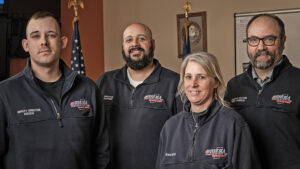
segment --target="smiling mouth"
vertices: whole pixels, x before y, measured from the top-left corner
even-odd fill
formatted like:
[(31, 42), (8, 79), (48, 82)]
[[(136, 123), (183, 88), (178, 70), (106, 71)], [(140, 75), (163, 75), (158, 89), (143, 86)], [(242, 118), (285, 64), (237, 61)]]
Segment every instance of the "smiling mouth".
[(197, 95), (201, 92), (199, 91), (190, 91), (188, 92), (192, 95)]

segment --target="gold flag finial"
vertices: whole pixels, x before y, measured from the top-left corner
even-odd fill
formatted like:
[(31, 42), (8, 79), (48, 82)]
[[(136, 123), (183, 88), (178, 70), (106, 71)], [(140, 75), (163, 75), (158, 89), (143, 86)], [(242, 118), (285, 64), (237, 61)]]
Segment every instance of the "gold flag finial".
[(74, 21), (75, 23), (78, 19), (79, 21), (78, 10), (79, 5), (81, 8), (84, 8), (84, 5), (82, 0), (69, 0), (68, 4), (68, 8), (71, 8), (73, 5), (74, 13), (75, 11), (75, 16), (73, 21), (73, 25), (74, 25)]
[(185, 13), (186, 22), (184, 23), (185, 37), (186, 45), (188, 42), (188, 35), (189, 37), (188, 32), (188, 28), (190, 24), (188, 17), (189, 17), (188, 14), (191, 10), (191, 4), (190, 0), (185, 0), (185, 3), (183, 7), (184, 7)]
[(188, 15), (188, 14), (191, 10), (191, 4), (190, 0), (185, 0), (184, 7), (183, 5), (185, 12), (185, 17), (187, 21), (189, 16)]

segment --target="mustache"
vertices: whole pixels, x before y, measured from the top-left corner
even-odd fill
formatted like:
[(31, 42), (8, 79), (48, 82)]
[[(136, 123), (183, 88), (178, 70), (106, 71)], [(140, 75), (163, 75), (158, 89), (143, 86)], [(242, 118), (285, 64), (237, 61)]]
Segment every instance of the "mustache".
[(270, 57), (270, 52), (267, 50), (263, 50), (261, 51), (260, 51), (255, 54), (255, 58), (262, 55), (269, 55)]
[(130, 49), (129, 49), (128, 53), (130, 54), (134, 51), (136, 50), (145, 52), (145, 50), (143, 48), (139, 47), (134, 47)]

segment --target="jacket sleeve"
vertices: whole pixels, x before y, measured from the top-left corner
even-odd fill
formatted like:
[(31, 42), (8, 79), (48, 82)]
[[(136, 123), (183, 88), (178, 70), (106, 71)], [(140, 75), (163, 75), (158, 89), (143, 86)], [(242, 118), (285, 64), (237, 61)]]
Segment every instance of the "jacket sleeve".
[(7, 122), (5, 114), (6, 113), (4, 108), (4, 104), (2, 100), (1, 99), (0, 97), (0, 160), (1, 158), (0, 163), (0, 169), (2, 169), (5, 167), (3, 166), (4, 160), (4, 156), (7, 150), (6, 151), (7, 143), (7, 139), (6, 130)]
[(163, 140), (162, 134), (163, 130), (160, 135), (159, 144), (157, 156), (156, 165), (156, 169), (160, 169), (160, 166), (162, 154)]
[(233, 169), (261, 169), (261, 165), (260, 163), (258, 154), (257, 154), (249, 128), (247, 124), (245, 124), (245, 125), (238, 128), (236, 132), (236, 137), (234, 141), (234, 146), (233, 155), (232, 159)]
[(230, 105), (231, 102), (230, 101), (231, 95), (230, 97), (231, 91), (230, 92), (231, 89), (230, 80), (227, 85), (227, 88), (225, 93), (224, 100)]
[(99, 90), (97, 87), (96, 94), (96, 103), (94, 103), (98, 106), (96, 108), (95, 127), (95, 139), (93, 150), (94, 151), (93, 158), (95, 158), (95, 169), (109, 169), (110, 167), (110, 156), (109, 143), (109, 139), (107, 123), (107, 119), (105, 114), (103, 110), (102, 110), (100, 94)]

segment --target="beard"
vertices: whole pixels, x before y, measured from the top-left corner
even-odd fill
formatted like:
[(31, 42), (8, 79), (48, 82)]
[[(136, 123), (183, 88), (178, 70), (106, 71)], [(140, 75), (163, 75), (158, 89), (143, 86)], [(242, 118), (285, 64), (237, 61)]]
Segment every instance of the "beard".
[[(145, 54), (145, 50), (143, 48), (139, 47), (135, 47), (131, 48), (128, 52), (129, 54), (127, 55), (126, 55), (124, 50), (122, 46), (122, 54), (123, 58), (127, 65), (129, 67), (134, 70), (140, 70), (144, 68), (150, 64), (153, 60), (154, 52), (152, 42), (149, 50), (149, 54)], [(143, 52), (144, 54), (142, 58), (143, 59), (135, 60), (134, 60), (130, 58), (130, 54), (135, 50), (138, 50)]]
[[(273, 52), (271, 52), (268, 50), (267, 49), (263, 50), (257, 52), (253, 55), (247, 51), (248, 55), (248, 56), (253, 67), (257, 68), (258, 69), (265, 70), (273, 66), (276, 61), (278, 61), (278, 60), (282, 54), (283, 50), (283, 46), (281, 44), (278, 49)], [(257, 60), (258, 57), (263, 55), (270, 56), (270, 58), (269, 59)]]

